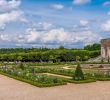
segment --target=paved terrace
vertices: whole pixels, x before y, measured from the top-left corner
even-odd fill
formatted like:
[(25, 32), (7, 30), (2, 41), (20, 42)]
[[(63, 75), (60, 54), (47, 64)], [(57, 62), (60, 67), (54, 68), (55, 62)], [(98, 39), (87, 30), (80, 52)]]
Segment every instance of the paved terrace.
[(30, 85), (26, 83), (21, 82), (7, 77), (5, 76), (0, 75), (0, 100), (110, 100), (110, 82), (98, 82), (86, 84), (79, 84), (81, 85), (75, 84), (69, 84), (64, 86), (60, 86), (47, 88), (40, 88)]

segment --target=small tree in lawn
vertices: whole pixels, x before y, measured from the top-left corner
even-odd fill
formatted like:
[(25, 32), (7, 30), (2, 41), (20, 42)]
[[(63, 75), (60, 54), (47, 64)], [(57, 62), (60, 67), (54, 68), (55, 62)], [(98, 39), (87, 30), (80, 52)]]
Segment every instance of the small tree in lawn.
[(84, 60), (87, 61), (89, 57), (88, 56), (84, 56)]
[(77, 80), (84, 80), (84, 75), (79, 62), (78, 62), (75, 72), (74, 79)]
[(80, 60), (80, 56), (76, 56), (76, 61), (79, 61)]

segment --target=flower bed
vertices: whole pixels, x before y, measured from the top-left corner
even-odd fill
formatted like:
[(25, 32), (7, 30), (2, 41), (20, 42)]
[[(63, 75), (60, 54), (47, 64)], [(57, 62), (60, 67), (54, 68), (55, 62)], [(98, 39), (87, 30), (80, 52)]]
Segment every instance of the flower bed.
[(30, 84), (35, 86), (42, 87), (48, 87), (61, 85), (65, 85), (67, 83), (62, 80), (58, 78), (45, 75), (36, 75), (32, 73), (30, 73), (27, 71), (23, 71), (19, 69), (15, 70), (11, 68), (3, 67), (1, 68), (0, 69), (0, 74), (13, 78), (19, 80)]

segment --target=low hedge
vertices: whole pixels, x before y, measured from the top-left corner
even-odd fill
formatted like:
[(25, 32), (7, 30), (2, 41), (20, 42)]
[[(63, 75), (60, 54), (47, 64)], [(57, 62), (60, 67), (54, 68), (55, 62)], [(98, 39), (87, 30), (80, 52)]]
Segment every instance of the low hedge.
[(110, 78), (97, 78), (98, 81), (110, 81)]
[(58, 83), (44, 84), (32, 81), (24, 79), (24, 78), (19, 77), (15, 76), (5, 73), (4, 73), (0, 71), (0, 74), (4, 75), (17, 80), (28, 83), (35, 86), (40, 87), (49, 87), (62, 85), (66, 85), (68, 83), (66, 82)]
[(72, 80), (69, 79), (64, 81), (66, 82), (78, 84), (87, 83), (96, 82), (96, 80), (92, 79), (79, 80), (79, 81), (74, 80), (70, 79)]

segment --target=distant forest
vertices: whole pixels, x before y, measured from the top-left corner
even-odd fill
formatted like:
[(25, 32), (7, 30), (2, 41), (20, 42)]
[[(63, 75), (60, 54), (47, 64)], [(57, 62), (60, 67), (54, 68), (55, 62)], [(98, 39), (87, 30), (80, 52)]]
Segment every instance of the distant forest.
[(60, 46), (60, 47), (55, 49), (49, 48), (1, 48), (0, 51), (0, 61), (18, 61), (33, 62), (48, 62), (50, 61), (54, 63), (57, 62), (69, 62), (78, 60), (83, 61), (85, 61), (91, 58), (92, 58), (96, 57), (100, 55), (100, 51), (101, 47), (100, 44), (91, 44), (93, 45), (88, 45), (86, 46), (82, 49), (74, 49), (76, 48), (69, 49), (62, 47), (64, 46)]

